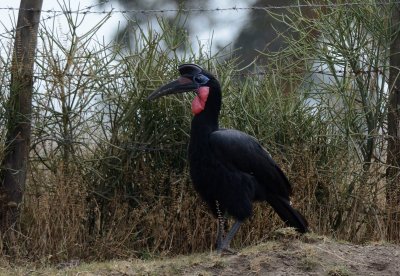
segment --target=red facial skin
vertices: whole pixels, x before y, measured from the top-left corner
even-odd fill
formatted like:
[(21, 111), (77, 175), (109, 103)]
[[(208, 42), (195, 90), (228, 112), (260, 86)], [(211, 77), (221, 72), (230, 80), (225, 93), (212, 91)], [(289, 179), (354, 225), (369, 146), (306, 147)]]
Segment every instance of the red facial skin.
[(206, 102), (209, 94), (209, 87), (203, 86), (204, 87), (199, 87), (197, 91), (197, 95), (196, 96), (192, 102), (192, 112), (195, 116), (196, 115), (203, 111), (205, 107)]

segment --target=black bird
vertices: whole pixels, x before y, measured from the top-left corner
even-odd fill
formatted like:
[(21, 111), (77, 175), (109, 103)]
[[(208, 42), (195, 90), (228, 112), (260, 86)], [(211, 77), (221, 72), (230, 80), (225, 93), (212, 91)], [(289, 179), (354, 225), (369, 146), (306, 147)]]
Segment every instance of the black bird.
[[(210, 208), (213, 213), (219, 220), (217, 238), (217, 248), (219, 252), (230, 251), (230, 243), (243, 221), (252, 215), (252, 201), (267, 201), (287, 226), (293, 227), (302, 234), (308, 231), (308, 224), (305, 218), (291, 206), (289, 197), (292, 192), (292, 187), (286, 176), (270, 156), (254, 137), (240, 131), (231, 129), (221, 129), (218, 122), (221, 105), (221, 88), (217, 79), (211, 74), (195, 64), (184, 64), (179, 66), (180, 77), (176, 80), (161, 87), (148, 96), (148, 101), (170, 94), (194, 91), (196, 95), (192, 103), (192, 111), (194, 115), (191, 125), (189, 152), (190, 175), (195, 189)], [(224, 239), (223, 232), (225, 222), (224, 215), (231, 215), (236, 221)]]

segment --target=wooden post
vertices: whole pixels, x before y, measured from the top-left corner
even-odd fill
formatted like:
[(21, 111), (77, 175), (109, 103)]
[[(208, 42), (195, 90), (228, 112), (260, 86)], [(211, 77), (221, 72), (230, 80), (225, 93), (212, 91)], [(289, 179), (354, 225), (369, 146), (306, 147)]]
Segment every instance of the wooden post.
[(8, 242), (12, 242), (15, 228), (19, 215), (19, 206), (22, 201), (23, 194), (25, 187), (30, 144), (33, 80), (33, 74), (34, 58), (37, 41), (37, 36), (42, 4), (43, 0), (21, 0), (15, 37), (12, 65), (10, 95), (8, 104), (7, 123), (7, 132), (4, 158), (2, 162), (0, 178), (0, 229), (3, 241), (9, 241), (4, 245), (9, 246)]

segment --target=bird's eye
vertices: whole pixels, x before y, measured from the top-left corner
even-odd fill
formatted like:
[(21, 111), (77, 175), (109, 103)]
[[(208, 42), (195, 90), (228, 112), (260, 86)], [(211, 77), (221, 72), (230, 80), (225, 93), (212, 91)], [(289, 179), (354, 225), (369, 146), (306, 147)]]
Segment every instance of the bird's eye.
[(194, 76), (193, 80), (197, 83), (200, 84), (204, 84), (208, 82), (209, 80), (209, 78), (201, 74), (197, 74), (199, 75)]

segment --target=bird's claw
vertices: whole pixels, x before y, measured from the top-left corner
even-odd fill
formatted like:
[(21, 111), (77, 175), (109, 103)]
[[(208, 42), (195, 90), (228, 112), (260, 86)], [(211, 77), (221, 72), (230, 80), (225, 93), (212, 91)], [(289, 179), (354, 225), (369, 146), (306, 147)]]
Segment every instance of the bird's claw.
[(236, 255), (237, 253), (237, 252), (229, 247), (225, 247), (227, 248), (221, 248), (217, 249), (217, 251), (221, 256), (232, 255)]

